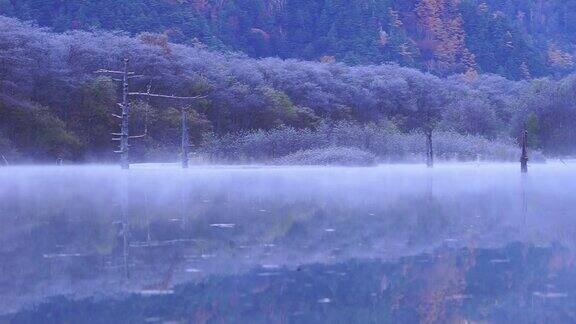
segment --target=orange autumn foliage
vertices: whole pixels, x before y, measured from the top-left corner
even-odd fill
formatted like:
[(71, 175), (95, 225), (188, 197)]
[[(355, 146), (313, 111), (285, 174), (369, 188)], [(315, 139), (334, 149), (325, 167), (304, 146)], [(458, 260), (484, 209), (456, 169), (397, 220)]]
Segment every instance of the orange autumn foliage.
[(466, 34), (463, 28), (463, 20), (458, 8), (461, 0), (419, 0), (416, 10), (420, 26), (423, 28), (425, 44), (434, 44), (433, 50), (438, 66), (447, 71), (458, 69), (462, 71), (476, 70), (476, 64), (474, 55), (467, 48), (465, 42)]

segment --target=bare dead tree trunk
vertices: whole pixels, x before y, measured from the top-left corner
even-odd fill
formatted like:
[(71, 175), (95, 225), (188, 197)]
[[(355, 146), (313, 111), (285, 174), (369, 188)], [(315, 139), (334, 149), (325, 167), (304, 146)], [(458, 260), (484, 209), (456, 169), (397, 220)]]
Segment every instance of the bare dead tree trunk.
[[(189, 150), (190, 146), (188, 125), (187, 116), (187, 108), (183, 107), (181, 109), (181, 150), (182, 154), (181, 161), (182, 168), (187, 169), (189, 166)], [(205, 98), (204, 96), (182, 97), (183, 96), (166, 95), (150, 93), (150, 88), (148, 93), (144, 93), (136, 92), (129, 93), (130, 96), (143, 96), (155, 98), (171, 99), (189, 101)]]
[(129, 59), (125, 58), (124, 61), (124, 66), (122, 71), (104, 70), (99, 70), (95, 73), (105, 74), (120, 75), (122, 79), (113, 79), (114, 81), (118, 81), (122, 83), (122, 102), (118, 104), (121, 109), (121, 115), (112, 114), (113, 116), (120, 119), (120, 133), (111, 133), (114, 136), (112, 140), (120, 142), (118, 151), (114, 152), (120, 154), (120, 162), (122, 169), (129, 169), (129, 140), (133, 138), (139, 138), (144, 136), (147, 134), (136, 136), (129, 136), (130, 103), (129, 80), (141, 76), (136, 76), (133, 72), (129, 72), (128, 68), (129, 64)]
[(9, 166), (9, 163), (5, 156), (2, 154), (0, 155), (2, 158), (2, 160), (5, 166)]
[[(133, 78), (141, 77), (141, 75), (136, 75), (128, 70), (129, 59), (124, 59), (124, 71), (99, 70), (95, 73), (121, 75), (122, 79), (114, 79), (112, 80), (122, 82), (122, 103), (119, 104), (122, 110), (121, 116), (113, 115), (121, 120), (121, 132), (111, 134), (117, 137), (112, 139), (120, 142), (119, 150), (115, 152), (121, 155), (120, 159), (122, 169), (129, 169), (129, 140), (147, 136), (147, 123), (144, 134), (135, 136), (130, 136), (129, 131), (130, 103), (130, 97), (134, 97), (143, 96), (147, 98), (159, 98), (177, 100), (195, 100), (205, 98), (204, 96), (182, 97), (184, 96), (167, 95), (151, 93), (151, 85), (148, 86), (147, 92), (130, 92), (129, 87), (129, 80)], [(182, 122), (183, 130), (182, 134), (183, 158), (182, 167), (188, 168), (188, 161), (184, 161), (184, 155), (187, 159), (189, 148), (187, 144), (185, 148), (184, 142), (189, 142), (185, 113), (184, 107), (182, 111), (183, 118)]]
[(432, 168), (434, 166), (434, 162), (433, 141), (433, 131), (431, 130), (427, 130), (426, 133), (426, 163), (428, 168)]
[(521, 144), (522, 146), (522, 153), (520, 161), (521, 163), (521, 172), (524, 173), (528, 173), (528, 160), (529, 162), (528, 153), (528, 131), (526, 130), (523, 132)]
[(181, 129), (182, 133), (181, 138), (181, 142), (182, 164), (182, 168), (186, 170), (189, 166), (189, 150), (190, 146), (189, 139), (189, 135), (187, 119), (187, 109), (184, 107), (182, 107), (181, 112)]
[(121, 128), (120, 149), (121, 159), (120, 157), (121, 165), (122, 169), (129, 169), (129, 122), (130, 106), (128, 94), (129, 93), (128, 74), (128, 67), (129, 59), (124, 59), (123, 87), (122, 102), (121, 107), (122, 111)]

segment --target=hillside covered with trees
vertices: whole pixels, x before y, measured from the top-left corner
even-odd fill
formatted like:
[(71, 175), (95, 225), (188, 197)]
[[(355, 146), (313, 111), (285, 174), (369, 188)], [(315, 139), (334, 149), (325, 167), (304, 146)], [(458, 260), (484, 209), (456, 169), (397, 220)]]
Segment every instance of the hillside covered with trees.
[(292, 58), (315, 61), (335, 61), (355, 65), (378, 64), (391, 62), (444, 76), (456, 73), (495, 73), (515, 80), (552, 75), (560, 76), (573, 71), (576, 39), (576, 28), (572, 22), (576, 19), (576, 0), (383, 0), (379, 1), (349, 0), (142, 0), (121, 1), (111, 0), (87, 1), (33, 0), (0, 0), (0, 14), (33, 21), (59, 32), (82, 29), (122, 30), (135, 35), (142, 32), (154, 32), (166, 35), (169, 41), (219, 50), (244, 52), (252, 57), (269, 57)]
[[(576, 111), (574, 107), (576, 88), (576, 75), (559, 80), (540, 79), (529, 81), (511, 81), (496, 75), (456, 75), (444, 78), (395, 65), (372, 65), (351, 67), (337, 62), (311, 62), (273, 58), (255, 59), (235, 54), (224, 54), (197, 47), (169, 43), (163, 35), (147, 34), (131, 37), (116, 33), (75, 31), (61, 35), (11, 18), (0, 18), (0, 149), (9, 161), (25, 160), (54, 161), (58, 158), (73, 161), (114, 160), (110, 133), (117, 131), (117, 122), (112, 115), (119, 100), (117, 84), (108, 78), (93, 73), (99, 69), (119, 69), (125, 57), (131, 58), (131, 69), (147, 77), (132, 81), (133, 90), (144, 90), (149, 83), (155, 91), (180, 95), (206, 95), (189, 113), (191, 136), (197, 151), (217, 156), (232, 152), (241, 158), (266, 153), (262, 158), (276, 158), (305, 149), (314, 149), (322, 146), (354, 147), (366, 150), (385, 160), (396, 156), (401, 159), (419, 154), (424, 150), (421, 132), (432, 128), (438, 135), (438, 152), (447, 157), (473, 159), (479, 154), (484, 158), (517, 158), (516, 153), (509, 154), (521, 129), (527, 126), (531, 134), (531, 146), (549, 155), (573, 154), (576, 141)], [(140, 161), (169, 156), (177, 156), (180, 137), (180, 112), (175, 103), (152, 99), (133, 102), (132, 129), (136, 135), (147, 127), (149, 136), (133, 144), (134, 158)], [(503, 145), (490, 145), (494, 140)]]

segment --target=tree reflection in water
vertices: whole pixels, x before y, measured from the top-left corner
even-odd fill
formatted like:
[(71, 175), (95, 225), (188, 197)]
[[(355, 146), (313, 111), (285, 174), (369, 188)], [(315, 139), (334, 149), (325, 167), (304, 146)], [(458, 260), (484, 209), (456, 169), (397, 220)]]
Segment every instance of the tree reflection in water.
[(216, 322), (275, 323), (295, 322), (380, 323), (384, 322), (461, 323), (474, 321), (538, 323), (551, 322), (572, 322), (576, 319), (573, 310), (576, 305), (576, 296), (571, 293), (576, 287), (576, 271), (573, 252), (559, 246), (538, 247), (514, 242), (503, 249), (445, 248), (438, 249), (434, 253), (402, 258), (396, 262), (383, 262), (375, 260), (353, 260), (336, 264), (316, 264), (292, 268), (267, 266), (239, 275), (214, 275), (200, 283), (178, 285), (169, 293), (151, 295), (134, 294), (113, 298), (94, 298), (75, 300), (60, 297), (12, 316), (13, 322), (99, 322), (103, 323), (122, 322), (169, 321), (197, 323)]
[[(574, 166), (535, 165), (525, 182), (520, 181), (516, 165), (438, 165), (433, 171), (421, 166), (384, 166), (372, 168), (236, 168), (200, 167), (185, 171), (170, 169), (132, 169), (119, 196), (119, 169), (107, 167), (13, 168), (0, 174), (0, 211), (3, 223), (0, 233), (0, 315), (9, 322), (133, 322), (156, 321), (204, 322), (422, 322), (426, 323), (476, 321), (503, 322), (572, 322), (575, 226), (572, 210), (576, 210)], [(125, 247), (122, 220), (130, 225)]]

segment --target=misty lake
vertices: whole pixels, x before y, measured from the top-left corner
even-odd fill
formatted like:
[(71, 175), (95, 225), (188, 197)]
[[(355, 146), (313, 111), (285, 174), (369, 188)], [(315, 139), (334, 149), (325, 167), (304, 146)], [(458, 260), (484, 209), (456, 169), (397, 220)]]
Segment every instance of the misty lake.
[(386, 165), (362, 168), (316, 167), (196, 166), (184, 171), (172, 165), (135, 165), (126, 173), (115, 166), (40, 166), (0, 168), (0, 321), (17, 323), (80, 322), (113, 323), (173, 322), (186, 323), (306, 323), (467, 322), (576, 322), (576, 161), (532, 164), (528, 175), (521, 175), (518, 163), (498, 164), (476, 163), (440, 164), (431, 170), (422, 165)]

